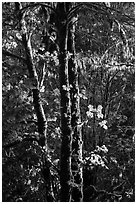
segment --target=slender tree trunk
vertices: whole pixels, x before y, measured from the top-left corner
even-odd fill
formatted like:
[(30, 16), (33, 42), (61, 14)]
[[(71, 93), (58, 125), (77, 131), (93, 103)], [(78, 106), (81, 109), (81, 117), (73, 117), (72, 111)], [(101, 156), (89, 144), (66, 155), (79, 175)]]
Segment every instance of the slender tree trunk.
[[(47, 122), (44, 111), (41, 101), (40, 96), (39, 85), (38, 76), (37, 74), (35, 65), (33, 60), (33, 56), (31, 42), (31, 31), (27, 31), (25, 19), (25, 13), (21, 15), (18, 16), (21, 16), (20, 21), (20, 28), (22, 35), (22, 43), (24, 47), (26, 56), (26, 63), (29, 74), (30, 82), (30, 89), (32, 90), (33, 96), (33, 101), (35, 110), (37, 117), (38, 126), (38, 130), (41, 140), (41, 146), (46, 146), (47, 148), (47, 139), (46, 134), (47, 126)], [(20, 9), (22, 9), (21, 3), (17, 2), (15, 4), (16, 10), (16, 12), (18, 8), (18, 14), (20, 11)]]
[(41, 101), (39, 88), (39, 84), (38, 77), (36, 71), (36, 69), (33, 62), (33, 58), (31, 45), (29, 41), (26, 37), (27, 37), (26, 34), (23, 34), (22, 38), (26, 53), (27, 65), (28, 70), (29, 72), (29, 76), (32, 84), (30, 85), (32, 86), (33, 100), (34, 106), (37, 117), (38, 130), (39, 136), (39, 145), (43, 147), (45, 147), (45, 155), (42, 162), (43, 162), (42, 173), (45, 181), (47, 201), (50, 202), (56, 201), (55, 200), (52, 185), (50, 168), (47, 156), (48, 156), (47, 139), (47, 134), (46, 136), (47, 128), (47, 122), (44, 111)]
[[(82, 165), (82, 142), (81, 123), (79, 101), (79, 94), (78, 77), (78, 73), (76, 60), (75, 47), (74, 34), (75, 30), (75, 26), (71, 25), (74, 19), (72, 18), (70, 23), (71, 27), (71, 30), (67, 22), (68, 22), (67, 15), (68, 10), (72, 8), (72, 3), (58, 3), (57, 9), (58, 13), (58, 20), (57, 25), (59, 44), (59, 48), (60, 52), (59, 56), (60, 68), (60, 81), (61, 103), (61, 124), (62, 136), (61, 159), (61, 175), (60, 179), (61, 185), (61, 201), (83, 201), (83, 186)], [(72, 157), (72, 162), (70, 161)]]
[(72, 139), (71, 118), (71, 107), (70, 94), (69, 90), (70, 90), (68, 75), (68, 57), (67, 48), (68, 30), (66, 22), (66, 3), (61, 2), (57, 4), (58, 20), (56, 23), (57, 28), (58, 32), (59, 53), (59, 62), (60, 66), (59, 70), (60, 82), (61, 104), (61, 137), (62, 141), (61, 150), (61, 170), (60, 174), (61, 194), (61, 198), (60, 198), (62, 202), (67, 202), (71, 201), (71, 183), (70, 185), (71, 177), (71, 145)]
[[(93, 117), (92, 130), (92, 147), (93, 149), (91, 150), (95, 150), (97, 145), (98, 145), (98, 143), (96, 135), (96, 117), (94, 113)], [(93, 93), (92, 102), (94, 108), (96, 105), (95, 96), (96, 98), (96, 82), (94, 82), (93, 91)], [(96, 77), (97, 79), (97, 76)]]
[(82, 143), (83, 145), (82, 138), (82, 129), (81, 125), (80, 106), (79, 88), (78, 79), (78, 68), (76, 60), (75, 45), (75, 26), (73, 23), (73, 17), (72, 19), (72, 25), (70, 24), (71, 27), (69, 28), (68, 39), (68, 51), (70, 55), (69, 64), (68, 62), (69, 68), (69, 82), (70, 86), (71, 106), (71, 111), (72, 119), (71, 117), (72, 135), (72, 163), (71, 167), (72, 171), (72, 182), (73, 180), (72, 187), (72, 201), (77, 202), (79, 202), (83, 200), (83, 184), (82, 165)]
[[(103, 116), (103, 120), (106, 120), (107, 118), (109, 107), (109, 91), (110, 85), (109, 80), (110, 80), (109, 76), (105, 78), (107, 79), (105, 88), (104, 93), (102, 93), (102, 108), (103, 106), (102, 112)], [(106, 133), (106, 132), (102, 127), (100, 132), (99, 139), (99, 146), (102, 146), (103, 145)]]
[[(47, 154), (48, 154), (47, 147), (47, 134), (46, 136), (47, 128), (47, 122), (44, 111), (41, 101), (40, 93), (39, 88), (39, 83), (35, 65), (33, 60), (33, 56), (31, 44), (31, 34), (27, 32), (24, 16), (23, 14), (22, 17), (20, 20), (20, 29), (22, 33), (22, 43), (24, 47), (26, 55), (26, 63), (29, 74), (30, 82), (31, 89), (33, 94), (33, 100), (35, 111), (37, 116), (37, 120), (39, 137), (39, 145), (43, 147), (45, 147), (45, 155), (43, 161), (42, 160), (43, 164), (42, 170), (43, 176), (45, 180), (46, 188), (47, 201), (55, 201), (52, 187), (52, 183), (50, 177), (51, 174), (50, 169), (48, 165)], [(21, 8), (21, 3), (18, 2), (14, 4), (18, 10), (18, 12)]]
[(35, 111), (37, 116), (38, 132), (39, 133), (40, 141), (39, 141), (41, 146), (45, 146), (46, 148), (44, 149), (47, 149), (47, 138), (46, 134), (47, 128), (47, 122), (44, 111), (41, 101), (40, 93), (39, 88), (39, 83), (37, 74), (35, 66), (33, 62), (32, 48), (31, 47), (30, 38), (28, 38), (27, 34), (23, 34), (22, 37), (23, 44), (26, 52), (26, 56), (27, 66), (29, 72), (29, 76), (31, 85), (30, 85), (32, 90), (33, 96), (33, 100)]
[(94, 114), (93, 116), (93, 124), (92, 135), (92, 139), (93, 143), (92, 146), (93, 150), (95, 150), (97, 145), (98, 145), (98, 143), (96, 135), (96, 118)]

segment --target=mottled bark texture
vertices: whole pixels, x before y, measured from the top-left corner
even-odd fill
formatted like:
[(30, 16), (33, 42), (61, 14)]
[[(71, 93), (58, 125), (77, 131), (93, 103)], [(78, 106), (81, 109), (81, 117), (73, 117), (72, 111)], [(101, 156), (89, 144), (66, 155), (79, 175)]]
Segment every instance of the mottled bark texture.
[(71, 201), (71, 187), (70, 183), (71, 179), (71, 146), (72, 138), (71, 117), (71, 107), (70, 94), (69, 89), (70, 89), (69, 85), (68, 72), (68, 58), (67, 47), (68, 31), (68, 27), (66, 21), (67, 21), (66, 10), (66, 3), (61, 2), (57, 4), (57, 11), (58, 13), (56, 25), (58, 32), (59, 55), (59, 62), (60, 66), (59, 70), (60, 82), (61, 104), (61, 137), (62, 141), (61, 148), (61, 168), (60, 177), (61, 191), (60, 196), (61, 194), (60, 200), (63, 202), (67, 202)]
[(78, 69), (76, 60), (75, 45), (75, 27), (74, 23), (75, 19), (71, 13), (72, 16), (71, 19), (68, 19), (68, 12), (73, 8), (74, 3), (66, 2), (68, 3), (58, 3), (57, 8), (57, 22), (56, 24), (58, 33), (59, 47), (60, 79), (61, 104), (61, 124), (62, 136), (61, 159), (61, 175), (60, 179), (61, 183), (61, 201), (72, 201), (77, 202), (83, 200), (83, 186), (82, 165), (82, 144), (81, 123), (79, 101), (79, 96), (78, 73)]
[(68, 52), (70, 53), (69, 66), (69, 82), (71, 89), (70, 88), (71, 104), (71, 112), (72, 116), (71, 120), (72, 132), (72, 165), (71, 163), (72, 175), (73, 182), (72, 191), (72, 201), (77, 202), (81, 202), (83, 199), (83, 184), (82, 165), (82, 135), (80, 109), (80, 100), (79, 93), (78, 74), (78, 68), (76, 59), (75, 46), (75, 24), (72, 23), (75, 21), (75, 17), (74, 20), (72, 18), (68, 35)]
[(31, 36), (32, 34), (30, 30), (28, 31), (26, 27), (25, 16), (25, 11), (21, 15), (20, 10), (22, 9), (21, 7), (21, 3), (17, 2), (16, 4), (15, 2), (15, 6), (18, 10), (19, 16), (21, 17), (20, 20), (20, 29), (22, 36), (22, 44), (23, 44), (26, 56), (26, 63), (29, 74), (30, 84), (30, 89), (32, 90), (33, 96), (33, 102), (37, 118), (37, 122), (39, 137), (39, 144), (41, 147), (45, 147), (44, 152), (45, 157), (44, 158), (43, 162), (43, 166), (41, 170), (43, 177), (45, 181), (46, 189), (47, 201), (55, 201), (54, 195), (52, 187), (51, 176), (50, 167), (48, 166), (47, 153), (48, 155), (47, 146), (47, 137), (46, 133), (47, 129), (47, 122), (42, 104), (41, 102), (40, 91), (38, 76), (36, 70), (36, 69), (33, 58), (33, 53), (31, 43)]
[(39, 87), (39, 83), (37, 74), (35, 66), (33, 62), (33, 57), (31, 44), (30, 37), (29, 35), (29, 39), (27, 33), (23, 33), (22, 35), (22, 39), (25, 50), (26, 56), (26, 62), (29, 73), (30, 83), (31, 88), (33, 95), (33, 101), (35, 110), (37, 117), (39, 138), (39, 142), (41, 146), (45, 146), (47, 149), (47, 139), (46, 135), (47, 127), (47, 122), (44, 111), (41, 101)]

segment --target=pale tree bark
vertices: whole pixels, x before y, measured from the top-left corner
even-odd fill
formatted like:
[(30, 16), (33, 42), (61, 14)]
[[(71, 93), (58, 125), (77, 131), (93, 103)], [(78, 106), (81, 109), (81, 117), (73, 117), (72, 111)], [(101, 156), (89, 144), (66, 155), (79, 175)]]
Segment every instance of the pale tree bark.
[(74, 36), (75, 34), (75, 27), (74, 23), (75, 19), (73, 16), (72, 11), (69, 17), (69, 12), (73, 7), (74, 3), (66, 2), (68, 3), (58, 3), (57, 8), (57, 18), (56, 25), (58, 33), (59, 46), (60, 78), (61, 105), (61, 124), (62, 136), (61, 159), (61, 201), (83, 201), (83, 187), (82, 164), (82, 144), (81, 123), (80, 113), (79, 98), (78, 72), (77, 61), (76, 63), (75, 42)]
[(33, 58), (33, 55), (31, 43), (31, 36), (32, 34), (30, 30), (28, 31), (26, 27), (25, 16), (25, 10), (21, 15), (20, 11), (22, 8), (22, 7), (21, 3), (17, 2), (16, 4), (15, 2), (16, 10), (17, 12), (17, 9), (20, 17), (20, 29), (22, 36), (22, 44), (23, 44), (26, 56), (26, 63), (29, 74), (30, 84), (30, 88), (32, 91), (33, 97), (33, 101), (34, 107), (36, 114), (37, 118), (37, 122), (39, 137), (39, 145), (44, 148), (43, 150), (45, 155), (44, 156), (42, 159), (43, 159), (43, 165), (42, 170), (43, 176), (45, 180), (46, 188), (46, 193), (47, 197), (46, 200), (50, 202), (51, 201), (55, 201), (52, 185), (50, 177), (51, 174), (50, 169), (48, 165), (47, 154), (48, 156), (47, 137), (47, 122), (43, 107), (41, 101), (40, 91), (40, 87), (37, 73)]
[[(72, 117), (71, 121), (72, 131), (72, 162), (71, 166), (72, 174), (72, 201), (77, 202), (82, 202), (83, 200), (83, 182), (82, 163), (82, 144), (83, 146), (82, 137), (82, 128), (80, 110), (80, 99), (79, 95), (78, 72), (78, 68), (76, 59), (75, 42), (75, 25), (74, 23), (76, 19), (75, 17), (72, 17), (70, 24), (69, 32), (68, 37), (68, 51), (70, 56), (69, 63), (69, 82), (70, 86), (71, 106), (71, 113)], [(75, 3), (70, 3), (72, 8), (73, 4)]]
[[(33, 53), (31, 43), (31, 38), (32, 34), (30, 30), (28, 31), (26, 27), (25, 16), (25, 11), (22, 13), (20, 13), (20, 31), (22, 38), (22, 44), (23, 44), (26, 56), (26, 63), (29, 74), (30, 84), (30, 89), (32, 90), (33, 96), (33, 102), (37, 118), (38, 132), (40, 136), (41, 140), (41, 146), (46, 146), (47, 148), (47, 139), (46, 134), (47, 126), (47, 122), (44, 111), (41, 101), (40, 93), (40, 89), (38, 77), (36, 69), (33, 58)], [(16, 12), (18, 8), (18, 14), (22, 8), (22, 7), (21, 3), (17, 2), (18, 3), (15, 3), (16, 8)]]

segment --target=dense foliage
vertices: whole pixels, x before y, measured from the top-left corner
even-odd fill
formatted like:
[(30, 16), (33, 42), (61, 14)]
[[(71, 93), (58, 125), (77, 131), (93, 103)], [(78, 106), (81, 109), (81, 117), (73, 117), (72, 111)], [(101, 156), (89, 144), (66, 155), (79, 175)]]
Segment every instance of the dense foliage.
[[(83, 169), (83, 201), (95, 202), (118, 202), (134, 202), (135, 180), (134, 176), (135, 170), (135, 165), (134, 161), (135, 153), (134, 123), (135, 77), (134, 63), (135, 59), (134, 42), (135, 38), (134, 27), (134, 2), (80, 3), (72, 3), (68, 17), (68, 22), (70, 26), (70, 33), (75, 34), (75, 41), (72, 35), (68, 41), (75, 43), (75, 51), (72, 55), (73, 46), (68, 46), (67, 59), (71, 66), (77, 66), (77, 73), (70, 72), (71, 76), (78, 75), (78, 84), (75, 80), (73, 87), (64, 85), (61, 87), (60, 77), (61, 55), (61, 40), (60, 36), (62, 31), (59, 23), (56, 19), (61, 19), (57, 9), (61, 7), (61, 3), (34, 3), (29, 2), (20, 4), (5, 2), (2, 9), (3, 13), (2, 31), (3, 36), (2, 41), (3, 56), (2, 63), (2, 80), (3, 84), (2, 89), (2, 115), (3, 159), (2, 163), (3, 177), (2, 193), (4, 202), (15, 202), (19, 201), (28, 202), (60, 201), (61, 193), (62, 179), (61, 174), (63, 162), (61, 144), (64, 140), (61, 136), (62, 129), (62, 112), (60, 112), (62, 101), (61, 97), (63, 93), (70, 94), (68, 103), (68, 115), (73, 113), (74, 109), (76, 114), (75, 120), (77, 127), (77, 135), (82, 133), (83, 144), (82, 149), (83, 156), (79, 169)], [(76, 162), (72, 157), (72, 176), (68, 183), (74, 190), (76, 185), (73, 172), (74, 171)], [(72, 130), (72, 147), (74, 152), (77, 140), (81, 137), (76, 137)], [(38, 117), (41, 112), (45, 118), (40, 118), (45, 129), (41, 129), (40, 123)], [(77, 107), (76, 100), (75, 93), (80, 99), (80, 105)], [(43, 138), (46, 134), (46, 140), (43, 145)], [(36, 98), (38, 98), (38, 103), (35, 105)], [(81, 117), (78, 116), (80, 107)], [(66, 83), (71, 82), (71, 77)], [(69, 106), (74, 101), (70, 110)], [(28, 68), (32, 66), (32, 71)], [(76, 201), (73, 197), (71, 201)], [(72, 125), (75, 131), (76, 128)]]

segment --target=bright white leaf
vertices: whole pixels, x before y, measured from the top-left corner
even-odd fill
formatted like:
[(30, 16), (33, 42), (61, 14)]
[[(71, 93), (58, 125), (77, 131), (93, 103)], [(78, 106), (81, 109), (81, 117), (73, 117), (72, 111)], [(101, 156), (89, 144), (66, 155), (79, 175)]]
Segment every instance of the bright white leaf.
[(102, 118), (103, 120), (103, 114), (99, 112), (98, 111), (97, 116), (98, 118)]
[(97, 111), (101, 111), (103, 108), (100, 104), (99, 106), (98, 104)]
[(40, 92), (45, 92), (45, 86), (43, 86), (40, 88)]
[(109, 128), (105, 125), (103, 125), (103, 128), (106, 130)]
[(101, 147), (101, 150), (105, 153), (109, 152), (108, 151), (107, 147), (104, 145)]
[(104, 120), (98, 124), (105, 129), (109, 129), (108, 128), (106, 125), (107, 121), (105, 120)]
[(93, 111), (94, 110), (93, 105), (88, 105), (89, 111)]
[(93, 113), (89, 111), (86, 112), (87, 116), (87, 117), (92, 118), (93, 118)]

